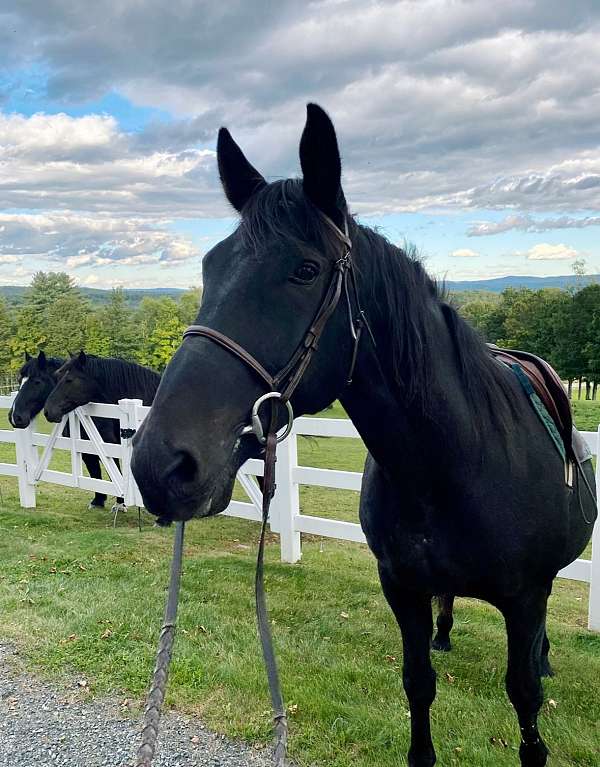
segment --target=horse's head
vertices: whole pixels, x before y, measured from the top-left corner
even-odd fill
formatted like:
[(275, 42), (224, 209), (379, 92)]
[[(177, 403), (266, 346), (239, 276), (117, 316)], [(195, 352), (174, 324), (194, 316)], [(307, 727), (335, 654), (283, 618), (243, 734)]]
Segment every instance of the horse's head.
[[(303, 179), (279, 181), (269, 184), (247, 160), (226, 129), (219, 131), (217, 154), (220, 176), (227, 199), (242, 216), (238, 229), (209, 252), (203, 262), (203, 300), (196, 323), (222, 333), (252, 355), (272, 377), (284, 369), (300, 345), (328, 295), (344, 245), (335, 228), (344, 229), (348, 215), (341, 185), (341, 165), (334, 127), (323, 109), (309, 104), (306, 124), (299, 147)], [(151, 411), (135, 438), (132, 468), (148, 509), (164, 521), (217, 514), (227, 508), (237, 471), (247, 458), (259, 455), (261, 448), (254, 435), (242, 435), (255, 400), (270, 389), (258, 374), (240, 358), (207, 336), (190, 336), (185, 339), (165, 371)], [(296, 414), (316, 412), (332, 402), (343, 388), (353, 352), (346, 295), (342, 296), (325, 327), (316, 350), (291, 399)], [(280, 408), (281, 423), (287, 422), (284, 408)], [(261, 410), (264, 419), (269, 408)]]
[(101, 391), (99, 385), (88, 369), (86, 353), (82, 351), (65, 362), (55, 373), (54, 387), (45, 404), (44, 412), (47, 419), (52, 422), (60, 422), (63, 416), (78, 407), (87, 404), (88, 402), (101, 400)]
[(9, 413), (9, 421), (16, 428), (26, 428), (41, 411), (56, 382), (54, 377), (54, 373), (59, 365), (58, 361), (52, 358), (48, 359), (42, 350), (37, 357), (33, 357), (26, 353), (25, 362), (19, 371), (20, 387)]

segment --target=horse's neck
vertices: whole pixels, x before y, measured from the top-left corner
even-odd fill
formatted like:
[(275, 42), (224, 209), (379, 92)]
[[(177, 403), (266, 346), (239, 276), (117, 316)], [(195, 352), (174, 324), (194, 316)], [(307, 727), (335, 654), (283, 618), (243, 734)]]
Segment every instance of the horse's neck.
[[(374, 349), (367, 334), (363, 334), (353, 384), (339, 397), (370, 452), (379, 464), (394, 471), (401, 465), (405, 472), (410, 465), (414, 471), (424, 470), (439, 453), (444, 433), (451, 429), (454, 416), (452, 394), (460, 391), (461, 384), (453, 358), (453, 342), (442, 312), (433, 311), (433, 319), (437, 354), (425, 380), (416, 383), (428, 387), (430, 400), (441, 404), (434, 414), (426, 413), (419, 400), (412, 401), (404, 394), (402, 386), (397, 382), (393, 366), (389, 335), (384, 321), (372, 321), (376, 345)], [(457, 405), (456, 420), (461, 417)]]
[(116, 377), (112, 375), (112, 370), (108, 367), (100, 369), (99, 368), (96, 379), (101, 393), (100, 397), (103, 402), (110, 404), (116, 404), (120, 399), (133, 398), (137, 398), (136, 394), (130, 391), (131, 387), (120, 384), (115, 386), (115, 381)]
[(99, 382), (104, 397), (106, 402), (115, 403), (120, 399), (141, 399), (146, 403), (151, 403), (158, 384), (150, 376), (146, 376), (132, 368), (131, 375), (127, 377), (127, 380), (115, 385), (114, 379), (111, 375), (111, 371), (108, 369), (103, 370)]

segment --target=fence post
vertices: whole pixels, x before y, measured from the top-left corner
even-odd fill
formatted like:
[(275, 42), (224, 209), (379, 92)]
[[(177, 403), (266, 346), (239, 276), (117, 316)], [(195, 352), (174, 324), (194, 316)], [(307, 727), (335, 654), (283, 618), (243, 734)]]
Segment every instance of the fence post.
[(121, 410), (121, 414), (119, 419), (120, 423), (121, 444), (122, 450), (121, 469), (123, 478), (124, 490), (124, 502), (126, 506), (142, 505), (140, 495), (131, 471), (132, 443), (132, 439), (138, 427), (138, 417), (137, 408), (143, 405), (142, 399), (121, 399), (118, 403)]
[[(597, 518), (592, 537), (591, 572), (589, 599), (588, 628), (591, 630), (600, 632), (600, 521)], [(596, 488), (597, 498), (600, 494), (600, 426), (599, 424), (596, 453)]]
[(288, 438), (277, 446), (277, 461), (275, 469), (276, 491), (271, 506), (272, 524), (270, 528), (280, 534), (281, 558), (283, 562), (296, 563), (301, 559), (301, 535), (296, 529), (296, 517), (300, 514), (299, 503), (299, 486), (294, 480), (294, 470), (297, 465), (297, 438), (294, 430)]
[(16, 463), (18, 467), (18, 485), (20, 502), (20, 506), (24, 508), (36, 508), (36, 490), (33, 475), (37, 461), (37, 452), (33, 443), (34, 423), (30, 423), (25, 429), (14, 429), (16, 454)]

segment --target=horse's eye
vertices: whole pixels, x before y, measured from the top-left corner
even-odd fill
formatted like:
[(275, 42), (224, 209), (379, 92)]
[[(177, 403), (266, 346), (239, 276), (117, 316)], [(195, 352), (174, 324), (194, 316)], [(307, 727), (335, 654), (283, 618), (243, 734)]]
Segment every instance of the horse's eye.
[(315, 261), (305, 260), (295, 271), (291, 279), (294, 282), (302, 284), (309, 284), (314, 281), (319, 274), (320, 270), (319, 266)]

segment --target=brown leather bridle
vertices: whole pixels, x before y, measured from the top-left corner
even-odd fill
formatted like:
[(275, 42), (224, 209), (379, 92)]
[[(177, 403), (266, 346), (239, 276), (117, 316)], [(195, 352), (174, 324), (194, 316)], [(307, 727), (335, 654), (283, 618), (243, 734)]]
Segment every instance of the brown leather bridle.
[(289, 361), (276, 375), (272, 376), (256, 358), (234, 340), (217, 330), (201, 325), (191, 325), (183, 332), (183, 338), (198, 336), (208, 338), (230, 352), (256, 373), (270, 390), (255, 402), (251, 414), (251, 424), (242, 430), (242, 434), (253, 433), (262, 444), (267, 444), (259, 413), (261, 405), (268, 400), (276, 400), (287, 408), (288, 422), (284, 433), (277, 437), (277, 442), (282, 441), (290, 433), (293, 423), (293, 412), (290, 399), (301, 380), (315, 352), (328, 321), (335, 310), (343, 293), (346, 299), (350, 330), (353, 341), (353, 348), (347, 384), (351, 383), (357, 357), (359, 343), (363, 328), (366, 327), (373, 338), (363, 310), (360, 305), (352, 256), (352, 243), (348, 234), (348, 224), (344, 217), (344, 232), (326, 214), (319, 214), (343, 245), (342, 255), (335, 261), (328, 288), (313, 321)]
[[(344, 216), (344, 232), (327, 216), (320, 214), (342, 245), (342, 254), (334, 263), (331, 277), (326, 293), (306, 334), (288, 362), (276, 375), (272, 376), (257, 359), (235, 341), (217, 330), (201, 325), (191, 325), (184, 331), (183, 338), (204, 337), (224, 348), (250, 368), (268, 386), (268, 392), (257, 399), (251, 410), (251, 423), (242, 429), (241, 435), (253, 434), (264, 448), (264, 471), (262, 513), (262, 524), (258, 550), (255, 583), (255, 593), (258, 628), (268, 680), (274, 716), (275, 739), (273, 757), (274, 767), (285, 767), (288, 727), (268, 617), (264, 587), (264, 545), (270, 505), (275, 489), (276, 446), (292, 431), (294, 414), (290, 400), (318, 348), (321, 337), (343, 294), (345, 295), (351, 336), (353, 340), (352, 356), (346, 383), (351, 384), (363, 328), (367, 329), (374, 346), (373, 335), (360, 304), (347, 221)], [(138, 752), (138, 767), (149, 767), (154, 753), (158, 731), (158, 722), (164, 694), (171, 655), (181, 568), (184, 523), (180, 522), (177, 527), (168, 603), (160, 641), (154, 680), (148, 698), (142, 744)], [(282, 433), (277, 432), (277, 403), (286, 406), (288, 422)], [(263, 403), (271, 400), (271, 411), (266, 436), (259, 411)]]

